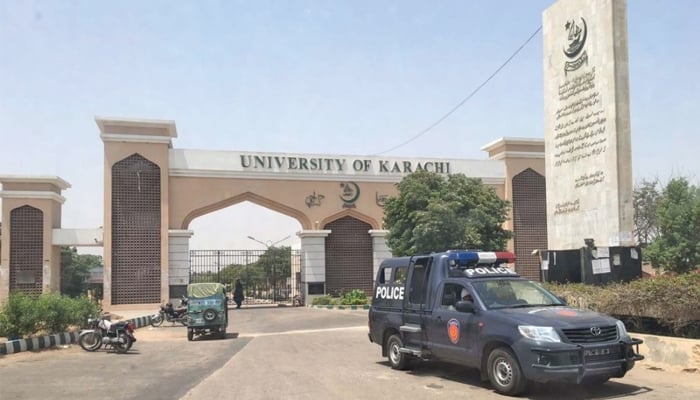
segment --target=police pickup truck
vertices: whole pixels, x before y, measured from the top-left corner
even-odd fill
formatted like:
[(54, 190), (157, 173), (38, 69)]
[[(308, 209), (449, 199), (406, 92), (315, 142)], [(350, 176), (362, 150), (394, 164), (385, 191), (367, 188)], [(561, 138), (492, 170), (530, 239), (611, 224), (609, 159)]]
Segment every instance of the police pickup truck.
[(643, 357), (637, 352), (642, 340), (630, 338), (623, 323), (615, 318), (594, 312), (568, 307), (564, 301), (534, 282), (521, 277), (505, 265), (515, 262), (514, 253), (451, 250), (446, 252), (387, 259), (380, 264), (369, 312), (369, 340), (381, 346), (383, 352), (393, 369), (409, 369), (417, 360), (439, 360), (477, 368), (498, 392), (513, 396), (523, 393), (531, 382), (562, 381), (587, 384), (601, 384), (613, 377), (622, 377)]

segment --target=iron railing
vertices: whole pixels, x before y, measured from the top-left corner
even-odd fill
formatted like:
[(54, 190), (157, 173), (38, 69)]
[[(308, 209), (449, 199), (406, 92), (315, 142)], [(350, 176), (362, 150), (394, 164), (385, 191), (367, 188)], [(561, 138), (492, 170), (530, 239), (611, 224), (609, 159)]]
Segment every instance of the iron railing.
[(300, 251), (285, 247), (271, 247), (265, 250), (190, 250), (190, 283), (211, 282), (219, 282), (227, 286), (228, 290), (233, 290), (236, 280), (240, 278), (244, 292), (244, 304), (292, 303), (294, 299), (300, 292)]

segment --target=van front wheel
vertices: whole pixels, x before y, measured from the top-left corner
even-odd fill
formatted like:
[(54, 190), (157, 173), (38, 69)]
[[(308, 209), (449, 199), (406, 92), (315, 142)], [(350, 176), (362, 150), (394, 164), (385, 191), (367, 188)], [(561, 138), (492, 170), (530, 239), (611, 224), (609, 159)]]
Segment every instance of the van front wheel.
[(408, 354), (400, 352), (400, 349), (404, 347), (402, 340), (398, 334), (395, 334), (390, 336), (387, 340), (387, 357), (390, 364), (393, 369), (400, 370), (404, 370), (409, 368), (411, 364), (410, 356)]
[(487, 370), (489, 381), (496, 391), (502, 394), (510, 396), (516, 396), (523, 393), (527, 387), (527, 381), (522, 371), (516, 358), (510, 350), (504, 347), (493, 349), (488, 357), (487, 364)]

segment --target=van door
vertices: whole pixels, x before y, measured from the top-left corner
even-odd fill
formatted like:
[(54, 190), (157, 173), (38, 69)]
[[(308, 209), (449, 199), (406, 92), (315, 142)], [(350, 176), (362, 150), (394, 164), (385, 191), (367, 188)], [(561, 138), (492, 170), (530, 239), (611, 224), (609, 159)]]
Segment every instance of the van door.
[(415, 348), (421, 349), (425, 340), (425, 326), (424, 321), (426, 313), (429, 314), (431, 311), (427, 303), (430, 297), (430, 274), (432, 261), (432, 257), (414, 257), (409, 265), (409, 271), (407, 292), (404, 298), (403, 317), (403, 324), (401, 328), (405, 345)]
[(443, 360), (458, 363), (464, 365), (474, 365), (474, 350), (476, 327), (476, 318), (474, 314), (456, 311), (454, 304), (462, 298), (463, 289), (470, 293), (466, 296), (473, 298), (473, 293), (462, 283), (449, 281), (439, 286), (437, 293), (438, 297), (431, 318), (426, 319), (425, 328), (427, 339), (427, 344), (435, 356)]

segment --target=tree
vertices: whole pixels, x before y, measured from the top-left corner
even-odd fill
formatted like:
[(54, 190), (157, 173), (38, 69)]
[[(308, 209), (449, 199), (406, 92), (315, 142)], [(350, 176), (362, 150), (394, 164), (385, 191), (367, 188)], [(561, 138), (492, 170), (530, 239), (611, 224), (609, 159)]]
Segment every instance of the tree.
[(384, 223), (389, 232), (386, 240), (395, 257), (433, 251), (443, 251), (449, 249), (474, 249), (497, 250), (505, 248), (508, 239), (512, 238), (512, 233), (502, 227), (507, 218), (510, 207), (509, 202), (498, 197), (494, 188), (484, 186), (480, 179), (469, 178), (462, 174), (456, 174), (445, 177), (432, 172), (418, 171), (405, 177), (397, 186), (399, 192), (398, 196), (390, 198), (386, 201)]
[(286, 279), (291, 276), (291, 247), (287, 246), (276, 247), (271, 246), (261, 255), (256, 263), (264, 273), (273, 290), (273, 298), (276, 298), (278, 290), (286, 287)]
[(697, 269), (700, 265), (700, 188), (690, 185), (685, 178), (677, 178), (670, 181), (667, 185), (658, 204), (656, 217), (659, 225), (659, 235), (649, 246), (646, 251), (648, 259), (655, 268), (661, 267), (677, 273), (684, 273)]
[(101, 256), (85, 254), (78, 254), (76, 247), (61, 246), (61, 293), (72, 297), (76, 297), (81, 295), (86, 294), (88, 285), (86, 280), (89, 278), (91, 270), (104, 264)]
[(635, 187), (633, 194), (634, 219), (635, 227), (634, 233), (637, 240), (643, 247), (648, 246), (659, 234), (659, 228), (657, 216), (658, 205), (662, 195), (658, 187), (659, 183), (658, 180), (651, 181), (643, 180)]
[(266, 275), (271, 276), (273, 275), (286, 277), (291, 275), (291, 247), (287, 246), (276, 247), (272, 246), (267, 249), (258, 259), (257, 264), (262, 268)]

